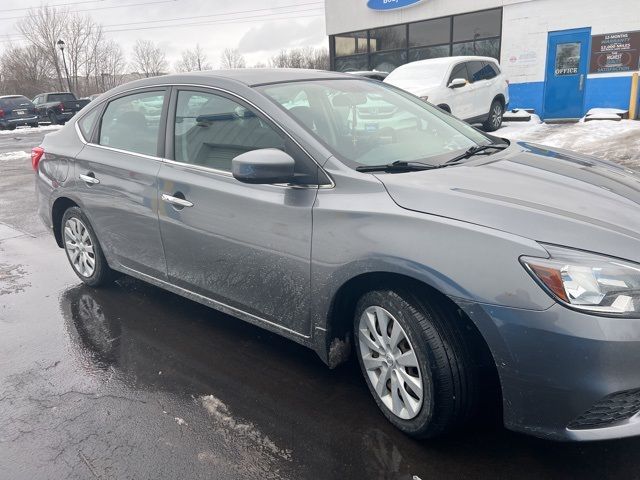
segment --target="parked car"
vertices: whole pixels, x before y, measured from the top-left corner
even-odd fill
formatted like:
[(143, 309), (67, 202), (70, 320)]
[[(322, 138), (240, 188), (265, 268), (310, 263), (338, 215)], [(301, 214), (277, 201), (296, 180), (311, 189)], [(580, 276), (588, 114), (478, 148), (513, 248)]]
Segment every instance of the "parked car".
[(375, 80), (382, 81), (390, 74), (387, 72), (374, 70), (372, 71), (358, 71), (346, 72), (348, 73), (366, 78), (374, 79)]
[[(593, 157), (528, 143), (511, 143), (482, 132), (402, 90), (346, 74), (288, 69), (240, 69), (149, 78), (116, 87), (32, 151), (40, 216), (64, 249), (75, 274), (90, 287), (106, 285), (119, 271), (275, 332), (314, 349), (331, 368), (346, 360), (353, 348), (372, 396), (389, 421), (412, 437), (433, 437), (464, 423), (490, 392), (501, 398), (506, 427), (545, 438), (583, 440), (614, 438), (640, 434), (640, 230), (638, 173)], [(353, 113), (359, 105), (368, 108), (366, 120)], [(159, 123), (154, 110), (140, 107), (161, 104)]]
[(28, 125), (32, 127), (38, 127), (38, 122), (35, 107), (29, 99), (20, 95), (7, 95), (5, 96), (0, 96), (0, 130), (7, 129), (12, 130), (19, 126)]
[(416, 61), (401, 66), (390, 73), (384, 81), (411, 93), (470, 123), (481, 123), (486, 131), (492, 132), (500, 128), (504, 112), (509, 102), (508, 82), (497, 61), (489, 57), (467, 56), (457, 56)]
[(53, 125), (64, 124), (91, 101), (87, 99), (77, 99), (73, 93), (69, 92), (53, 92), (51, 93), (44, 93), (39, 95), (34, 98), (33, 103), (36, 107), (37, 113), (40, 121), (49, 122)]

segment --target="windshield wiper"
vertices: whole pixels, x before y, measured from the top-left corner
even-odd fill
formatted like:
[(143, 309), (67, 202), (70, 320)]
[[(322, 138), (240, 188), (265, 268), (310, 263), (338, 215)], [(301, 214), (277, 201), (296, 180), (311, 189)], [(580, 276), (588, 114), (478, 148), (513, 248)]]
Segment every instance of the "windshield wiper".
[(420, 162), (402, 161), (394, 161), (393, 163), (376, 165), (363, 165), (356, 167), (356, 170), (360, 172), (378, 172), (378, 171), (394, 173), (403, 172), (427, 170), (438, 168), (441, 166), (437, 165), (432, 165)]
[(465, 159), (469, 158), (486, 150), (492, 149), (503, 150), (509, 147), (509, 144), (503, 143), (497, 143), (493, 144), (481, 145), (474, 146), (470, 148), (463, 153), (451, 159), (446, 161), (443, 165), (448, 165), (453, 164)]

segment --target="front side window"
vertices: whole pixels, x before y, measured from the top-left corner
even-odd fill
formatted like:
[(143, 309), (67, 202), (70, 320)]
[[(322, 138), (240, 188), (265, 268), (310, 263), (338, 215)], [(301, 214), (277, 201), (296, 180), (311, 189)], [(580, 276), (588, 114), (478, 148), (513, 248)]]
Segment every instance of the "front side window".
[(447, 85), (451, 83), (455, 79), (463, 79), (469, 82), (470, 78), (468, 71), (466, 62), (464, 62), (459, 64), (454, 67), (448, 81)]
[[(251, 150), (266, 148), (274, 148), (285, 150), (285, 143), (282, 137), (269, 125), (249, 109), (234, 101), (216, 94), (194, 91), (178, 91), (174, 133), (174, 159), (184, 163), (230, 172), (233, 158)], [(296, 99), (302, 109), (305, 105), (305, 98)]]
[(160, 119), (165, 98), (165, 91), (156, 91), (134, 94), (119, 98), (109, 103), (102, 117), (99, 139), (100, 145), (146, 155), (157, 156), (157, 151)]
[[(470, 126), (441, 112), (435, 107), (431, 106), (408, 94), (382, 83), (359, 80), (337, 79), (267, 85), (257, 88), (276, 103), (304, 126), (349, 166), (388, 164), (395, 161), (422, 161), (430, 163), (439, 163), (453, 157), (455, 153), (475, 145), (492, 143), (490, 139)], [(297, 103), (303, 97), (308, 104), (303, 119)]]

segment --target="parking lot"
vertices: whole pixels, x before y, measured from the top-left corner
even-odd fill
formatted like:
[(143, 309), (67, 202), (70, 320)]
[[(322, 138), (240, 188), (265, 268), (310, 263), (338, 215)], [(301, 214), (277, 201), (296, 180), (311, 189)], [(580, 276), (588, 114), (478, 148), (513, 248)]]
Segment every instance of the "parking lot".
[[(68, 266), (65, 256), (36, 217), (32, 170), (27, 153), (52, 128), (21, 129), (0, 134), (0, 379), (0, 477), (10, 479), (61, 478), (273, 478), (277, 479), (414, 478), (640, 478), (638, 452), (640, 438), (587, 444), (555, 443), (505, 431), (494, 416), (488, 415), (464, 431), (436, 441), (414, 441), (395, 430), (376, 407), (354, 360), (331, 372), (312, 352), (284, 339), (180, 297), (126, 277), (107, 289), (95, 290), (81, 284)], [(618, 160), (638, 169), (637, 131), (614, 133), (598, 138), (600, 156), (625, 149), (629, 156)], [(606, 128), (557, 125), (547, 132), (534, 125), (530, 131), (519, 125), (518, 136), (537, 135), (540, 142), (562, 128)], [(579, 143), (571, 133), (572, 148), (591, 147), (593, 132), (582, 130), (585, 140)]]

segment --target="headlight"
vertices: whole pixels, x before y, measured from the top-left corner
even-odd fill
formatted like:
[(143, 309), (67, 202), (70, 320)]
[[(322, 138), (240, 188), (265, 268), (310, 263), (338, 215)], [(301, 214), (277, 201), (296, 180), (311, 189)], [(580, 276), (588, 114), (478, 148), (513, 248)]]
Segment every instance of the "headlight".
[(521, 257), (521, 262), (529, 272), (551, 295), (562, 303), (575, 309), (607, 315), (630, 317), (640, 317), (640, 265), (618, 259), (565, 248), (544, 245), (551, 257), (547, 259), (531, 257)]

